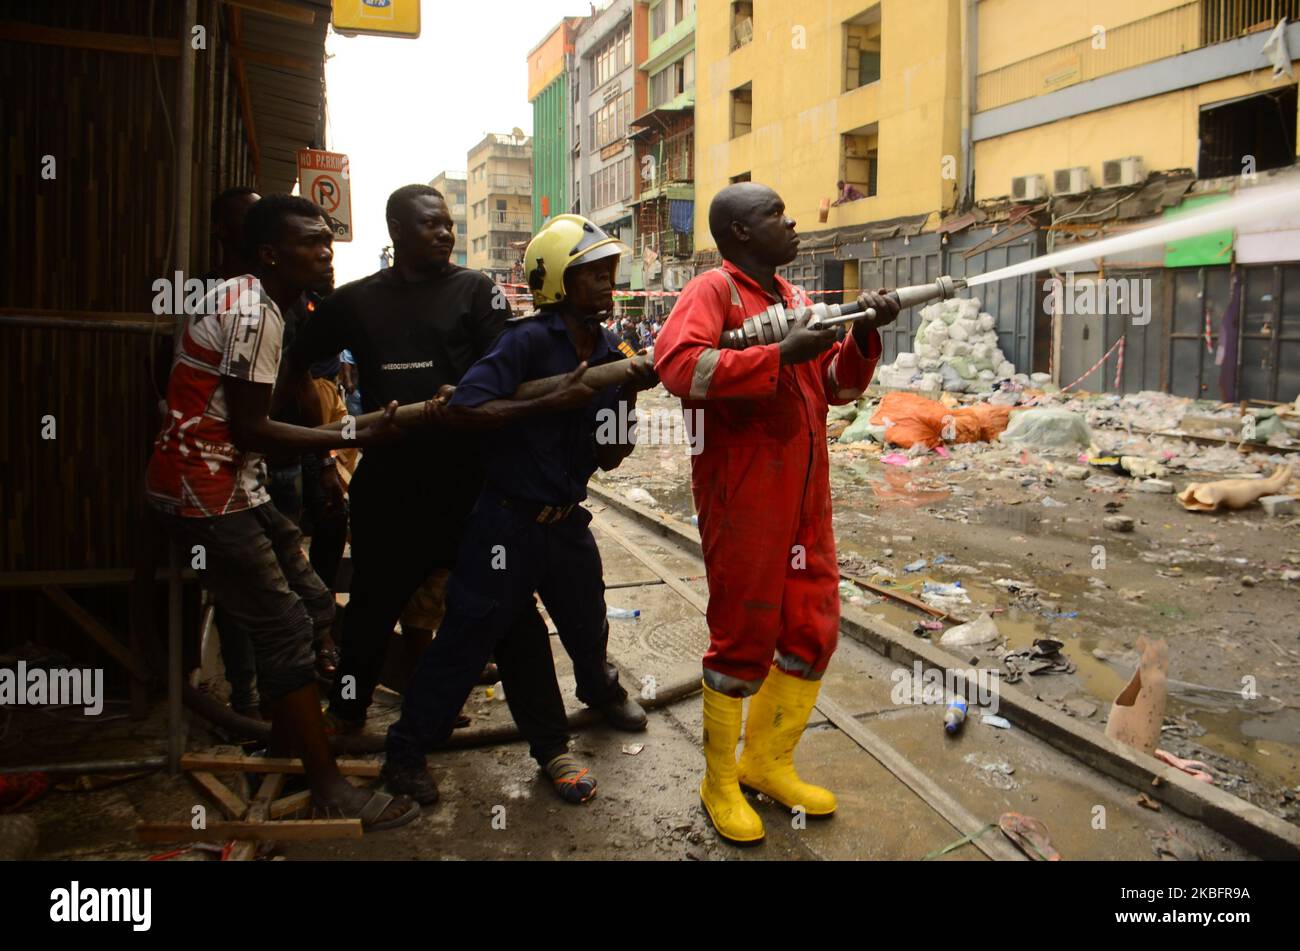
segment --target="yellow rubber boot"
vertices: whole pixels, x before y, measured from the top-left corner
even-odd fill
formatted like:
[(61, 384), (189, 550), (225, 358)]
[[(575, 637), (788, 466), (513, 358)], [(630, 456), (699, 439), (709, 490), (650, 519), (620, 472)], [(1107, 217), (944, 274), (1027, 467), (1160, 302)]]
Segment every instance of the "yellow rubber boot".
[(738, 768), (739, 783), (763, 793), (788, 808), (801, 806), (809, 817), (826, 817), (834, 814), (838, 802), (829, 790), (801, 781), (792, 763), (794, 751), (802, 735), (820, 689), (820, 682), (795, 677), (773, 667), (758, 693), (751, 698), (745, 733), (745, 742)]
[(704, 685), (703, 690), (705, 776), (700, 789), (701, 800), (716, 830), (722, 838), (737, 844), (752, 844), (762, 841), (765, 834), (762, 821), (743, 795), (737, 780), (736, 749), (741, 729), (743, 699), (726, 696)]

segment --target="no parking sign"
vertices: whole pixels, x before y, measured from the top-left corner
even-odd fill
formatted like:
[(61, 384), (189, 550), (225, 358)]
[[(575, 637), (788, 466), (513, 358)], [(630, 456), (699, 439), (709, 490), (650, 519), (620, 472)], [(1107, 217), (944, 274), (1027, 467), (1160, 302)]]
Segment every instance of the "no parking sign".
[(321, 206), (329, 217), (329, 222), (337, 241), (352, 241), (349, 170), (347, 154), (318, 150), (302, 149), (297, 152), (300, 194)]

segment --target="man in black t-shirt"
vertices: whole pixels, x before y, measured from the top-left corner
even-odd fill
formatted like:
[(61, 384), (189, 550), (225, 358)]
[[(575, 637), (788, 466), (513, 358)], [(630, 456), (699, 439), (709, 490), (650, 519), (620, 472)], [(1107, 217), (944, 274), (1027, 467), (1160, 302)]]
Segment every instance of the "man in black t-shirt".
[[(496, 338), (510, 314), (505, 296), (488, 276), (450, 263), (455, 228), (442, 194), (428, 185), (407, 185), (390, 195), (386, 211), (395, 253), (394, 265), (337, 289), (317, 310), (300, 332), (289, 355), (290, 371), (299, 380), (313, 362), (348, 349), (356, 361), (365, 412), (384, 407), (392, 399), (404, 404), (427, 400), (444, 385), (454, 386)], [(482, 466), (472, 437), (446, 432), (420, 432), (397, 444), (366, 451), (349, 486), (353, 575), (343, 624), (342, 653), (330, 700), (331, 717), (343, 732), (360, 729), (382, 670), (389, 638), (407, 601), (435, 569), (451, 567), (467, 516), (483, 484)]]

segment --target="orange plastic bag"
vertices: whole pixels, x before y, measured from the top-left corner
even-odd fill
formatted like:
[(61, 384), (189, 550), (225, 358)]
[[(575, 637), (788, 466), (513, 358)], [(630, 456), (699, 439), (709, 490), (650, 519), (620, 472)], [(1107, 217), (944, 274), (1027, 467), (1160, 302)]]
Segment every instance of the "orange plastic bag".
[(951, 410), (942, 403), (908, 392), (891, 392), (884, 397), (870, 421), (873, 425), (886, 425), (885, 438), (887, 442), (905, 448), (919, 444), (932, 449), (943, 443), (962, 443), (993, 440), (1007, 425), (1011, 409), (983, 403)]

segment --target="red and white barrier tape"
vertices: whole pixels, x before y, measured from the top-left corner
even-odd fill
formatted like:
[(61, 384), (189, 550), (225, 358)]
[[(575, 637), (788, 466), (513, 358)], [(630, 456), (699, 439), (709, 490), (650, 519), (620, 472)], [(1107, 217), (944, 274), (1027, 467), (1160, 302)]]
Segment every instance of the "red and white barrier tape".
[(1062, 388), (1061, 392), (1069, 391), (1103, 366), (1106, 360), (1118, 349), (1120, 353), (1119, 368), (1117, 372), (1115, 386), (1118, 388), (1123, 365), (1123, 347), (1126, 337), (1122, 336), (1117, 342), (1099, 361), (1072, 383)]

